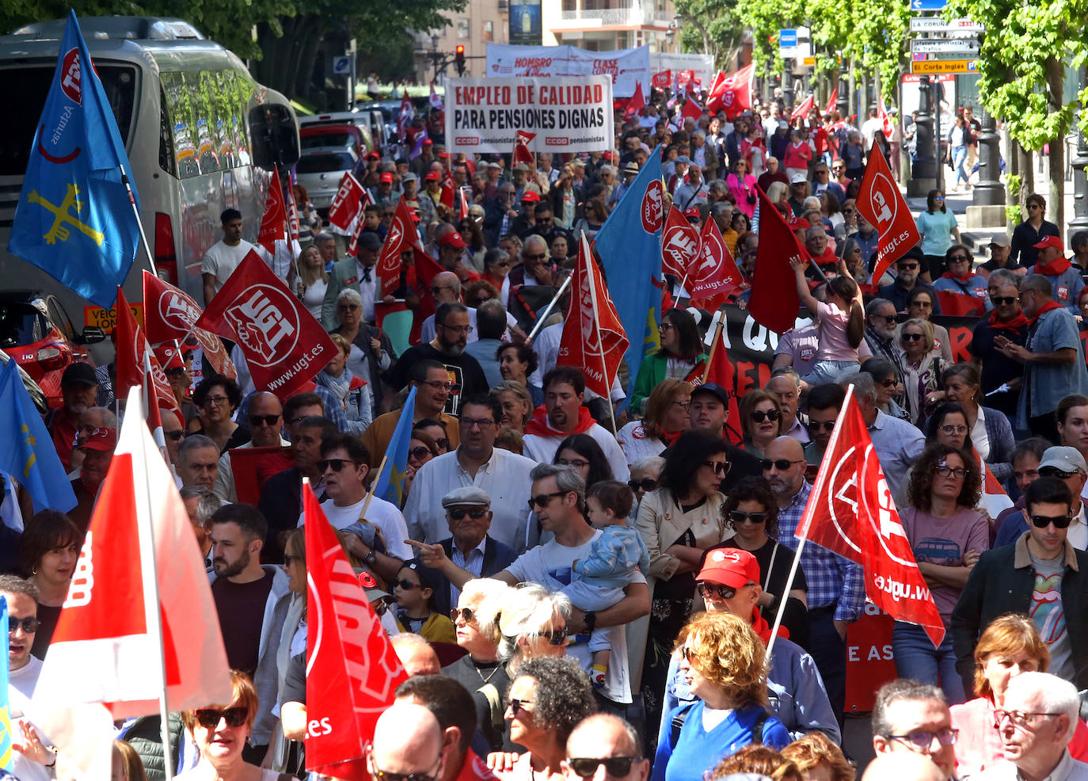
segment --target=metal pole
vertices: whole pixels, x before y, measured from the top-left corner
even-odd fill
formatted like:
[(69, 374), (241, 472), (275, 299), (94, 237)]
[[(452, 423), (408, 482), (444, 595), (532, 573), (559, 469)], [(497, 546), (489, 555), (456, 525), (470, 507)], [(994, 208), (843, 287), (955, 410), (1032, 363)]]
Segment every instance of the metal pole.
[[(999, 179), (1000, 171), (1000, 141), (997, 133), (995, 120), (989, 112), (985, 112), (982, 117), (982, 126), (978, 141), (980, 149), (979, 162), (980, 180), (973, 190), (973, 205), (1005, 206), (1005, 188)], [(1080, 172), (1083, 181), (1084, 164), (1088, 161), (1084, 156), (1088, 149), (1084, 149), (1084, 135), (1078, 135), (1077, 157), (1072, 161), (1076, 170), (1077, 159), (1081, 159)], [(1082, 193), (1080, 204), (1086, 207)], [(1074, 173), (1074, 185), (1077, 177)]]
[(537, 319), (527, 338), (531, 340), (538, 332), (556, 304), (568, 287), (570, 286), (573, 274), (568, 274), (563, 283), (545, 309)]
[[(1073, 170), (1074, 200), (1074, 215), (1069, 224), (1069, 234), (1071, 235), (1077, 231), (1088, 229), (1088, 176), (1085, 171), (1088, 166), (1088, 140), (1085, 136), (1085, 124), (1088, 120), (1088, 114), (1082, 111), (1078, 117), (1078, 124), (1077, 143), (1074, 154), (1070, 162)], [(1004, 203), (1004, 193), (1002, 193), (1002, 203)], [(976, 187), (976, 193), (981, 185)]]
[(121, 181), (128, 195), (129, 201), (134, 214), (139, 231), (142, 245), (148, 258), (148, 263), (152, 274), (158, 276), (157, 269), (154, 262), (154, 257), (148, 242), (136, 202), (134, 193), (126, 170), (123, 164), (118, 166), (121, 174)]
[(924, 196), (936, 186), (938, 161), (934, 158), (933, 119), (931, 115), (931, 93), (932, 87), (929, 75), (922, 75), (919, 82), (919, 105), (916, 122), (916, 154), (911, 169), (911, 178), (908, 184), (908, 193), (914, 197)]

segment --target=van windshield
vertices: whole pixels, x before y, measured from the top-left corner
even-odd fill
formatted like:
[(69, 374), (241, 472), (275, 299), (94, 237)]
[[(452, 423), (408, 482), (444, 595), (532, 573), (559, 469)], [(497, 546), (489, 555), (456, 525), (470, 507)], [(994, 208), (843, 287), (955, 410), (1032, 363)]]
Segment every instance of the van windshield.
[[(19, 110), (6, 112), (5, 121), (0, 124), (0, 176), (24, 176), (34, 136), (55, 69), (54, 63), (46, 65), (21, 65), (0, 67), (0, 82), (5, 84), (5, 104)], [(132, 65), (103, 64), (96, 62), (95, 66), (117, 121), (122, 141), (126, 146), (135, 108), (136, 70)]]

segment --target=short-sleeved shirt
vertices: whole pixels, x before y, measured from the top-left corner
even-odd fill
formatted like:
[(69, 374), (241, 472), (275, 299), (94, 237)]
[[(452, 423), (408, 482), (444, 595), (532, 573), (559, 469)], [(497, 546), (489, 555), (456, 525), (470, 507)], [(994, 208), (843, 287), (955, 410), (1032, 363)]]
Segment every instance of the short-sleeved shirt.
[(819, 326), (819, 345), (817, 353), (817, 360), (849, 361), (858, 359), (858, 353), (856, 348), (851, 347), (847, 338), (847, 327), (849, 323), (850, 315), (837, 307), (818, 300), (816, 313)]
[[(989, 549), (989, 520), (984, 514), (973, 508), (964, 508), (949, 517), (942, 518), (914, 508), (902, 510), (901, 519), (916, 561), (948, 566), (964, 566), (963, 556), (969, 551), (984, 552)], [(950, 622), (951, 614), (962, 589), (940, 585), (931, 585), (931, 593), (940, 614), (946, 625)]]
[(237, 246), (228, 246), (222, 240), (208, 248), (201, 262), (201, 273), (215, 275), (214, 292), (218, 293), (226, 281), (250, 251), (254, 249), (254, 245), (242, 239)]
[(945, 254), (951, 245), (951, 231), (959, 225), (953, 211), (931, 213), (927, 211), (923, 211), (916, 220), (917, 228), (922, 237), (921, 249), (924, 255), (936, 256)]
[(1053, 412), (1064, 396), (1088, 393), (1088, 373), (1085, 366), (1085, 357), (1076, 322), (1067, 309), (1056, 309), (1043, 314), (1029, 332), (1027, 347), (1032, 353), (1050, 353), (1065, 349), (1075, 349), (1077, 358), (1070, 364), (1054, 364), (1032, 363), (1026, 365), (1024, 373), (1025, 388), (1021, 391), (1018, 421), (1019, 425), (1026, 430), (1029, 417), (1036, 417)]

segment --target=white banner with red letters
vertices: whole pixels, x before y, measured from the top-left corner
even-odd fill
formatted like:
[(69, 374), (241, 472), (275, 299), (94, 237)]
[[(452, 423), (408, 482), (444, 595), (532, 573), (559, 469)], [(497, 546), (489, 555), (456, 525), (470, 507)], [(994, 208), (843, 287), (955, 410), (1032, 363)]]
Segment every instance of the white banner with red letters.
[(652, 75), (649, 46), (610, 51), (591, 51), (569, 46), (539, 46), (509, 45), (488, 43), (486, 58), (486, 75), (490, 78), (582, 77), (596, 75), (610, 76), (616, 98), (628, 98), (634, 95), (636, 82), (642, 84), (644, 95), (649, 95)]
[(513, 147), (516, 134), (521, 130), (536, 134), (526, 144), (531, 152), (576, 153), (610, 150), (614, 141), (614, 122), (612, 81), (606, 75), (563, 78), (469, 78), (448, 80), (446, 88), (445, 135), (448, 150), (453, 153), (508, 154)]

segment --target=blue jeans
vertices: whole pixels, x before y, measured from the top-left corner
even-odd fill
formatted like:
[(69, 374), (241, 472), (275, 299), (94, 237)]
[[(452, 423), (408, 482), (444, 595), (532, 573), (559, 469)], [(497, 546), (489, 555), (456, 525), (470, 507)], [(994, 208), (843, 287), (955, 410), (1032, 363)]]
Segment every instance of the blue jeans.
[(951, 167), (956, 173), (956, 178), (957, 184), (961, 179), (965, 184), (969, 182), (969, 175), (965, 170), (963, 165), (967, 157), (967, 145), (953, 146), (951, 151), (952, 161)]
[(955, 656), (950, 632), (946, 632), (945, 638), (936, 650), (921, 626), (897, 621), (894, 625), (892, 640), (893, 653), (898, 677), (912, 679), (927, 684), (940, 685), (950, 705), (963, 703), (966, 699), (962, 679), (955, 667)]

